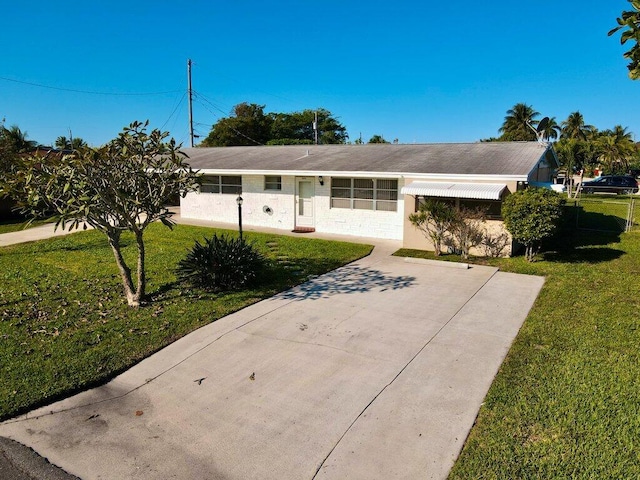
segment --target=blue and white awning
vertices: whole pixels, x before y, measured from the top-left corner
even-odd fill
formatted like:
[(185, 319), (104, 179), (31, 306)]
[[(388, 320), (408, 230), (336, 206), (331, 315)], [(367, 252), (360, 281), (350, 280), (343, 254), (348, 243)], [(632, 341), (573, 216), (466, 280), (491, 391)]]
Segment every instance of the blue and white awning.
[(413, 182), (401, 188), (401, 194), (433, 197), (456, 198), (492, 200), (500, 200), (503, 191), (507, 188), (506, 184), (456, 183), (434, 182)]

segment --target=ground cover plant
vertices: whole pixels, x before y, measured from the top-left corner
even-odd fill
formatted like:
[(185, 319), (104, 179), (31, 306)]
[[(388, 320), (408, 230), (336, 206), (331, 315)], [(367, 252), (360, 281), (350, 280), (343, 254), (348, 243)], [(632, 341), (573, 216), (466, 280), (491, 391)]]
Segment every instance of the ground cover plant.
[[(265, 282), (250, 289), (223, 293), (211, 293), (185, 286), (176, 281), (175, 267), (197, 240), (215, 233), (233, 235), (238, 233), (179, 225), (167, 236), (165, 227), (157, 223), (149, 226), (146, 234), (149, 305), (136, 309), (130, 309), (122, 295), (122, 283), (106, 238), (99, 231), (87, 231), (39, 242), (0, 248), (0, 411), (0, 421), (76, 391), (105, 381), (152, 353), (199, 327), (305, 280), (368, 254), (372, 246), (248, 232), (243, 235), (267, 258), (268, 270)], [(137, 251), (134, 234), (123, 234), (123, 254), (127, 260), (136, 259)]]
[[(532, 264), (523, 257), (482, 260), (505, 271), (545, 276), (546, 280), (541, 292), (490, 389), (461, 455), (450, 474), (450, 479), (538, 479), (542, 478), (603, 479), (640, 478), (640, 454), (638, 448), (640, 433), (640, 294), (640, 231), (621, 234), (581, 230), (561, 239), (566, 247), (541, 253)], [(598, 212), (588, 212), (593, 220), (600, 214), (600, 223), (609, 224), (614, 214), (602, 210), (607, 204), (597, 205)], [(458, 261), (459, 256), (447, 255), (437, 258)], [(412, 252), (397, 252), (404, 255)]]

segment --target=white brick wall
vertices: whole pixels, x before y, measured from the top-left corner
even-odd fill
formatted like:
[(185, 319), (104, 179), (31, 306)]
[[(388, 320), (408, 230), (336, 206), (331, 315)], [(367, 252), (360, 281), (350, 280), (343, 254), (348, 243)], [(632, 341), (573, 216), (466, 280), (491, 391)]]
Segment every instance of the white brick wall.
[[(330, 177), (324, 176), (324, 185), (320, 185), (316, 177), (309, 177), (314, 179), (315, 192), (313, 209), (314, 213), (315, 228), (318, 232), (391, 239), (402, 239), (403, 228), (404, 202), (399, 199), (397, 212), (392, 212), (330, 208)], [(243, 187), (243, 225), (291, 230), (295, 227), (295, 176), (282, 176), (282, 191), (264, 191), (264, 175), (242, 175)], [(181, 215), (186, 218), (233, 223), (238, 223), (238, 210), (236, 202), (237, 195), (202, 193), (189, 193), (186, 197), (181, 199)], [(263, 211), (264, 206), (269, 207), (273, 213), (269, 214)], [(399, 180), (399, 191), (403, 181)]]
[[(244, 225), (259, 226), (292, 230), (294, 226), (294, 194), (295, 190), (294, 177), (282, 177), (282, 191), (264, 191), (264, 175), (242, 175), (243, 189), (242, 195), (243, 201), (242, 212)], [(181, 199), (181, 216), (195, 219), (233, 223), (238, 223), (238, 208), (236, 202), (237, 195), (233, 194), (198, 193), (189, 193), (186, 197)], [(273, 213), (269, 214), (263, 211), (264, 206), (269, 207)]]

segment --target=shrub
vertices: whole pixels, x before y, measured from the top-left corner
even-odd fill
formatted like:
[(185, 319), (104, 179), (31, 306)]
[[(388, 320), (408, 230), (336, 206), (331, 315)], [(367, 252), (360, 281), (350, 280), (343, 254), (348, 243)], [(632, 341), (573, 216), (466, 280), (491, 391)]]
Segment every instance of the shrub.
[(562, 219), (564, 201), (559, 194), (551, 190), (540, 188), (528, 188), (509, 195), (503, 203), (502, 212), (505, 227), (511, 234), (515, 240), (523, 244), (526, 248), (526, 259), (532, 262), (543, 240), (552, 236), (555, 232)]
[(484, 209), (470, 209), (462, 207), (461, 209), (455, 211), (455, 219), (451, 224), (449, 234), (451, 235), (445, 240), (445, 244), (452, 246), (456, 252), (460, 254), (463, 259), (468, 259), (471, 248), (476, 247), (482, 243), (486, 235), (484, 226), (483, 225), (486, 221), (486, 214)]
[(428, 197), (424, 202), (420, 204), (418, 212), (409, 214), (409, 220), (415, 227), (421, 231), (424, 236), (432, 242), (434, 249), (434, 255), (439, 256), (442, 251), (442, 246), (445, 241), (452, 224), (456, 221), (457, 216), (454, 206)]
[(485, 254), (485, 256), (495, 258), (501, 257), (505, 249), (511, 241), (510, 236), (506, 232), (502, 232), (497, 234), (493, 234), (486, 232), (482, 242), (481, 246)]
[(225, 235), (218, 236), (214, 234), (212, 238), (205, 238), (204, 243), (196, 242), (185, 258), (179, 262), (176, 273), (179, 280), (204, 290), (216, 292), (239, 289), (254, 281), (264, 267), (266, 262), (264, 256), (256, 250), (252, 244), (238, 238), (231, 238)]

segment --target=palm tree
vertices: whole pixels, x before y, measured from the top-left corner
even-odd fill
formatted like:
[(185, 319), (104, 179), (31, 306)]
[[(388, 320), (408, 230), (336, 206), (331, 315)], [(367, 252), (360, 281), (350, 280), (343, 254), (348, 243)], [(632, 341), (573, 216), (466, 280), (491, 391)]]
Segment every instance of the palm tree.
[(633, 136), (632, 132), (627, 131), (627, 127), (622, 127), (621, 125), (617, 125), (611, 130), (611, 134), (616, 137), (620, 141), (627, 141), (633, 143)]
[(617, 20), (618, 26), (607, 33), (610, 36), (622, 28), (621, 40), (621, 44), (624, 44), (631, 39), (634, 43), (630, 49), (622, 55), (630, 61), (627, 67), (629, 71), (629, 76), (632, 80), (636, 80), (640, 79), (640, 0), (629, 0), (633, 9), (628, 11), (623, 11), (621, 15)]
[(561, 135), (565, 138), (571, 138), (579, 140), (586, 140), (589, 136), (597, 131), (594, 126), (585, 124), (583, 115), (578, 111), (571, 113), (565, 121), (561, 122)]
[(542, 135), (543, 139), (548, 141), (552, 139), (554, 140), (557, 139), (560, 133), (561, 129), (555, 118), (556, 117), (550, 117), (545, 127), (542, 131)]
[(31, 140), (27, 140), (27, 132), (22, 132), (20, 128), (16, 125), (14, 125), (9, 128), (2, 126), (2, 135), (12, 151), (16, 153), (26, 153), (31, 151), (37, 147), (38, 142)]
[(61, 149), (76, 150), (87, 145), (87, 144), (81, 137), (76, 137), (71, 140), (64, 136), (59, 136), (55, 142), (55, 147)]
[(606, 171), (611, 173), (616, 172), (625, 172), (628, 168), (629, 162), (635, 152), (635, 144), (633, 141), (631, 132), (628, 132), (626, 127), (620, 125), (616, 125), (613, 130), (607, 130), (601, 133), (596, 142), (596, 147), (599, 154), (599, 160), (605, 168)]
[(502, 133), (501, 140), (510, 141), (528, 141), (537, 140), (537, 136), (533, 127), (539, 122), (533, 118), (539, 116), (539, 112), (535, 111), (532, 106), (527, 105), (524, 103), (518, 103), (512, 109), (508, 110), (502, 126), (498, 131)]

